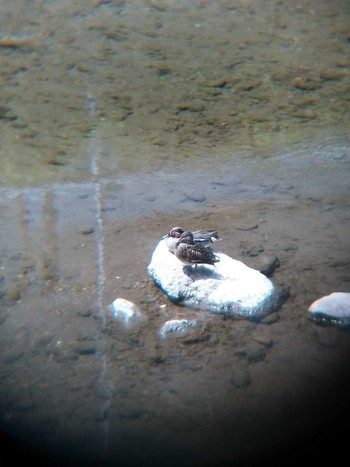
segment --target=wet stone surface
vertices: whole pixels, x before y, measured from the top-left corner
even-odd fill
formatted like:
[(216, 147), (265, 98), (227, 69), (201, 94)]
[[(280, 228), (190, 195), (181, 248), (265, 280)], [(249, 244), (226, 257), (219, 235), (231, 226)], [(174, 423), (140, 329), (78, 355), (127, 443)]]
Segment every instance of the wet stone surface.
[(344, 328), (350, 327), (350, 293), (336, 292), (318, 299), (309, 306), (309, 317), (317, 323), (322, 324), (332, 324)]
[(271, 281), (257, 271), (248, 267), (244, 264), (220, 252), (215, 253), (220, 260), (214, 267), (210, 265), (200, 265), (196, 267), (186, 267), (167, 249), (166, 240), (161, 240), (152, 254), (147, 270), (153, 280), (168, 297), (176, 303), (201, 310), (208, 311), (234, 317), (244, 317), (248, 319), (258, 320), (273, 312), (282, 304), (286, 297), (285, 292), (281, 289), (276, 288)]

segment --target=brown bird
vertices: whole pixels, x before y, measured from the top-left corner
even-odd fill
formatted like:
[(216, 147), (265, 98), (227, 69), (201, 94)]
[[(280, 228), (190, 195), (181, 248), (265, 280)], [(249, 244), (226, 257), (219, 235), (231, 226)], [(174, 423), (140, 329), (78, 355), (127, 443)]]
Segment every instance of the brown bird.
[[(195, 230), (191, 232), (193, 236), (193, 243), (202, 245), (207, 246), (217, 241), (222, 240), (219, 236), (217, 230)], [(164, 235), (163, 238), (166, 238), (166, 242), (170, 252), (174, 253), (175, 248), (178, 241), (181, 236), (185, 231), (180, 227), (173, 227), (168, 234)]]
[(189, 231), (184, 231), (181, 235), (175, 246), (174, 251), (175, 256), (183, 263), (187, 265), (192, 265), (205, 264), (214, 265), (221, 260), (213, 252), (209, 247), (206, 247), (199, 243), (195, 243), (193, 237), (193, 233)]

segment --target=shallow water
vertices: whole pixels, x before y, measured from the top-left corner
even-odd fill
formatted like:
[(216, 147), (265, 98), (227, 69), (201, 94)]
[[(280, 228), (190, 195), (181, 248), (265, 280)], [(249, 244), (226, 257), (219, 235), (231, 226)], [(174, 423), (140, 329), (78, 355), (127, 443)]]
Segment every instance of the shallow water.
[[(269, 458), (286, 464), (299, 460), (302, 452), (343, 453), (340, 427), (348, 415), (349, 332), (317, 325), (306, 317), (310, 302), (333, 291), (349, 291), (350, 212), (349, 183), (350, 152), (348, 103), (349, 69), (348, 6), (346, 2), (226, 1), (95, 1), (88, 2), (16, 1), (2, 4), (0, 47), (1, 56), (0, 153), (2, 168), (0, 176), (1, 249), (0, 276), (0, 417), (5, 443), (4, 462), (32, 455), (39, 463), (110, 465), (192, 465), (260, 462)], [(206, 325), (199, 335), (161, 338), (158, 331), (167, 319), (197, 319), (198, 312), (172, 305), (152, 283), (145, 272), (151, 252), (162, 235), (174, 225), (217, 228), (224, 241), (219, 244), (222, 251), (258, 269), (266, 258), (277, 257), (280, 265), (272, 277), (274, 283), (290, 287), (290, 299), (264, 324), (200, 314)], [(134, 301), (145, 315), (147, 320), (126, 328), (111, 317), (109, 306), (117, 296)]]

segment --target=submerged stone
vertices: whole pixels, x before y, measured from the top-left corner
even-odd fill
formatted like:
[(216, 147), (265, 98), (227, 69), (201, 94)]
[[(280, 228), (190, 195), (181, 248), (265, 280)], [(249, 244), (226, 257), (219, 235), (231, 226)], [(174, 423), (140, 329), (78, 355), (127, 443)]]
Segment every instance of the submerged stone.
[(133, 322), (143, 321), (144, 317), (137, 305), (132, 302), (122, 298), (116, 298), (111, 305), (112, 317), (127, 325)]
[(350, 293), (335, 292), (314, 301), (309, 308), (309, 317), (318, 324), (332, 324), (341, 327), (350, 327)]
[(253, 320), (259, 320), (277, 309), (286, 297), (285, 292), (278, 288), (265, 276), (258, 271), (253, 269), (223, 253), (215, 253), (221, 260), (214, 266), (207, 265), (185, 266), (168, 250), (165, 239), (159, 242), (153, 253), (147, 270), (156, 285), (175, 303), (196, 309), (203, 310), (232, 317), (241, 317)]
[(159, 333), (160, 337), (165, 337), (170, 334), (181, 336), (187, 335), (188, 329), (194, 327), (198, 326), (197, 320), (178, 319), (174, 319), (165, 322), (160, 329)]

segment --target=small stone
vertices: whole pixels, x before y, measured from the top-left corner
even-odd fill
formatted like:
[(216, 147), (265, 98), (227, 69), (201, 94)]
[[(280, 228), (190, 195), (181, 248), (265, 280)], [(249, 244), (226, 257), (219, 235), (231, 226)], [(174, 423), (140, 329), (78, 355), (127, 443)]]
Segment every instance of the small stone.
[(267, 348), (269, 348), (273, 346), (273, 341), (270, 335), (265, 332), (261, 332), (256, 335), (253, 338), (257, 343), (262, 345)]
[(78, 348), (78, 353), (81, 355), (88, 355), (95, 354), (96, 352), (96, 346), (92, 344), (88, 344), (90, 345), (85, 345)]
[(317, 113), (307, 109), (302, 109), (298, 110), (289, 112), (289, 115), (292, 117), (296, 118), (313, 119), (317, 117), (318, 115)]
[(144, 317), (137, 305), (132, 302), (122, 298), (118, 298), (112, 303), (111, 307), (112, 313), (112, 317), (117, 319), (125, 324), (129, 324), (133, 322), (139, 321), (144, 319)]
[(113, 395), (113, 388), (109, 385), (102, 385), (102, 386), (98, 388), (98, 392), (97, 394), (100, 399), (107, 400), (111, 399)]
[(204, 110), (204, 106), (202, 104), (193, 102), (185, 102), (177, 104), (176, 108), (178, 112), (185, 111), (196, 112), (200, 112)]
[(78, 312), (79, 315), (83, 317), (90, 317), (92, 313), (90, 309), (85, 309), (87, 310), (82, 310)]
[(263, 83), (259, 80), (246, 80), (248, 81), (244, 81), (238, 85), (237, 86), (237, 91), (251, 91), (251, 90), (256, 88), (262, 84)]
[(77, 333), (77, 340), (81, 341), (88, 340), (94, 340), (96, 339), (96, 335), (94, 330), (86, 329), (79, 329)]
[(225, 78), (219, 78), (219, 79), (209, 82), (208, 85), (212, 87), (217, 87), (221, 88), (225, 86), (228, 82), (229, 81)]
[(146, 413), (148, 412), (143, 408), (141, 407), (134, 407), (127, 410), (125, 410), (119, 413), (119, 417), (123, 419), (133, 420), (137, 419)]
[(69, 362), (73, 361), (78, 360), (79, 357), (77, 353), (75, 352), (65, 352), (67, 353), (62, 353), (55, 355), (57, 359), (57, 361), (62, 363)]
[(19, 402), (15, 404), (16, 409), (22, 412), (28, 412), (36, 407), (36, 403), (33, 401), (28, 399), (27, 401), (26, 399)]
[(0, 325), (4, 324), (9, 315), (10, 314), (3, 312), (5, 313), (1, 313), (0, 316)]
[(279, 69), (281, 70), (276, 70), (273, 74), (272, 72), (271, 79), (274, 81), (286, 81), (289, 77), (289, 72), (283, 69)]
[(190, 321), (186, 319), (174, 319), (165, 322), (160, 329), (159, 332), (160, 337), (164, 338), (169, 334), (182, 337), (187, 335), (189, 328), (194, 327), (198, 325), (197, 321), (195, 320)]
[(87, 228), (81, 231), (81, 234), (86, 235), (90, 235), (94, 233), (95, 229), (92, 227), (88, 228)]
[(167, 75), (172, 72), (172, 70), (171, 66), (165, 63), (159, 63), (153, 66), (153, 67), (157, 72), (159, 76), (162, 76)]
[(13, 363), (17, 361), (23, 356), (24, 352), (22, 349), (15, 349), (8, 351), (4, 356), (4, 362), (7, 363)]
[(206, 201), (206, 196), (203, 194), (199, 192), (195, 192), (193, 191), (191, 192), (184, 192), (184, 196), (188, 199), (195, 202), (200, 203)]
[(46, 347), (46, 346), (50, 344), (54, 337), (54, 334), (46, 333), (41, 336), (35, 338), (32, 342), (34, 348)]
[(296, 243), (285, 241), (287, 242), (282, 242), (279, 246), (280, 249), (286, 252), (293, 252), (297, 250), (297, 245)]
[(279, 314), (277, 313), (273, 313), (263, 318), (261, 321), (262, 324), (270, 325), (273, 324), (279, 320)]
[(231, 383), (237, 388), (241, 388), (246, 387), (251, 383), (251, 379), (250, 374), (248, 370), (245, 366), (241, 366), (243, 367), (238, 367), (234, 369), (233, 374), (231, 379)]
[(345, 70), (324, 69), (320, 71), (320, 78), (323, 80), (339, 80), (343, 78), (347, 74), (343, 71)]
[(322, 86), (321, 82), (317, 79), (312, 77), (307, 77), (305, 78), (301, 77), (297, 77), (292, 80), (292, 82), (293, 86), (299, 89), (304, 90), (310, 91), (311, 90), (315, 90), (321, 88)]
[(244, 358), (249, 362), (252, 363), (263, 360), (265, 358), (266, 354), (266, 347), (257, 343), (256, 344), (252, 343), (251, 343), (244, 347), (236, 351), (235, 355), (239, 357)]
[(256, 246), (249, 247), (246, 252), (247, 255), (251, 257), (256, 257), (260, 255), (264, 250), (264, 248), (260, 245), (254, 245)]
[(237, 226), (236, 227), (237, 230), (248, 231), (250, 231), (258, 228), (258, 224), (256, 223), (253, 223), (249, 224), (244, 224)]
[(272, 119), (269, 115), (265, 113), (260, 111), (261, 112), (249, 112), (247, 115), (247, 119), (251, 121), (252, 122), (260, 122), (271, 121)]
[(97, 413), (95, 416), (95, 420), (98, 422), (102, 422), (106, 420), (108, 418), (109, 412), (109, 406), (103, 406)]
[(259, 257), (259, 263), (257, 267), (258, 270), (263, 274), (268, 277), (270, 277), (277, 268), (280, 267), (280, 263), (277, 257), (275, 256), (265, 256), (265, 255)]

